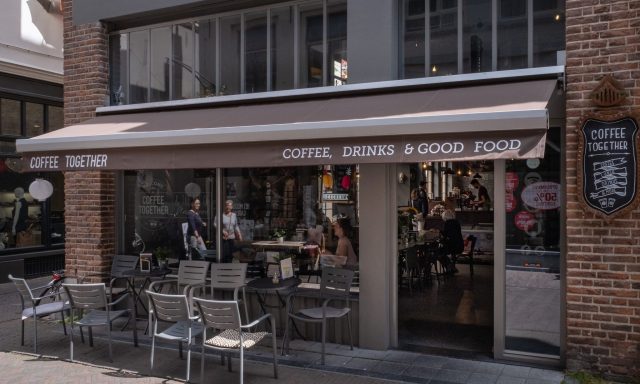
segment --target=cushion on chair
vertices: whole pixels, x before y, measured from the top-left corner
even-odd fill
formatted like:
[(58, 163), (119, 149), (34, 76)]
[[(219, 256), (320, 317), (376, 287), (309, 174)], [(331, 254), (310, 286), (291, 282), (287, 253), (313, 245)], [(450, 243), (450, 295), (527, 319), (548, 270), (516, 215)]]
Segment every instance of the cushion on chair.
[[(349, 308), (342, 308), (326, 307), (326, 318), (338, 318), (343, 316), (347, 314), (350, 310)], [(305, 309), (300, 310), (299, 313), (311, 318), (319, 319), (323, 318), (322, 307), (313, 308)]]
[[(66, 304), (61, 301), (56, 301), (58, 302), (53, 302), (39, 305), (35, 308), (38, 316), (44, 316), (59, 312), (66, 309), (70, 308), (69, 304)], [(22, 321), (33, 316), (33, 307), (25, 308), (22, 312)]]
[[(205, 341), (205, 344), (215, 347), (222, 348), (239, 348), (240, 344), (240, 336), (238, 331), (234, 329), (228, 329)], [(244, 348), (250, 348), (257, 344), (270, 333), (267, 332), (257, 332), (251, 333), (247, 332), (243, 332), (243, 344)]]

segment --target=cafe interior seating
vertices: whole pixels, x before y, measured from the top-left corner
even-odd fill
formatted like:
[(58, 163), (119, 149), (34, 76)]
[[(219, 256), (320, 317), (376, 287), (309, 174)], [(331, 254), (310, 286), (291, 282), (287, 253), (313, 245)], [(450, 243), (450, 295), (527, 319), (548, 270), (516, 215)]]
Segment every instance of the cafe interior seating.
[(469, 243), (468, 246), (465, 246), (465, 250), (461, 253), (455, 256), (455, 263), (459, 263), (462, 261), (469, 263), (469, 268), (470, 276), (473, 276), (474, 272), (474, 252), (477, 239), (474, 235), (470, 235), (466, 238)]

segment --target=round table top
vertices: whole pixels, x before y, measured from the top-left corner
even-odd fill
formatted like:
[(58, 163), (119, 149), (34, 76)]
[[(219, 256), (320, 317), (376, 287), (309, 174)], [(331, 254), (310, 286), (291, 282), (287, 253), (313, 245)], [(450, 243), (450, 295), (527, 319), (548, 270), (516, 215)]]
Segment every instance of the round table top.
[(164, 276), (171, 272), (170, 269), (155, 267), (148, 271), (142, 271), (138, 269), (134, 269), (125, 271), (121, 274), (125, 277), (159, 277)]
[(252, 280), (247, 283), (247, 287), (259, 291), (277, 291), (292, 288), (298, 286), (302, 281), (298, 278), (294, 277), (282, 280), (282, 279), (276, 284), (273, 283), (272, 278), (268, 277), (265, 277)]

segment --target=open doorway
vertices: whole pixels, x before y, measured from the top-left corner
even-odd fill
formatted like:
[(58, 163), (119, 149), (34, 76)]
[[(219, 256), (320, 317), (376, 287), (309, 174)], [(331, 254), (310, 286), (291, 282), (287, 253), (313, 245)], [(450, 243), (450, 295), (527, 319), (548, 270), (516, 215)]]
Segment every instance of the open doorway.
[[(477, 161), (473, 162), (438, 162), (401, 165), (402, 171), (408, 175), (406, 182), (399, 180), (397, 193), (398, 201), (398, 346), (402, 349), (445, 355), (472, 358), (491, 357), (493, 346), (493, 283), (494, 279), (493, 254), (493, 161)], [(451, 231), (459, 233), (458, 240), (452, 240)]]

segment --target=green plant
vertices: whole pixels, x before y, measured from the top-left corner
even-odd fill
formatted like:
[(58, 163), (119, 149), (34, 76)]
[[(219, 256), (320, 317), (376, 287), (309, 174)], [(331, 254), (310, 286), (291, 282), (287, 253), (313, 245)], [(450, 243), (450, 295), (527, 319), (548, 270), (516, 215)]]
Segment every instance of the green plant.
[(172, 252), (170, 248), (166, 246), (161, 246), (156, 248), (153, 254), (159, 262), (162, 262), (167, 260), (169, 256), (171, 256)]
[(563, 380), (561, 384), (606, 384), (610, 383), (610, 382), (597, 375), (595, 375), (585, 371), (578, 371), (572, 372), (568, 371), (565, 376), (570, 380)]
[(272, 231), (272, 238), (276, 239), (281, 237), (285, 237), (287, 234), (287, 230), (284, 228), (277, 228)]

